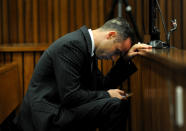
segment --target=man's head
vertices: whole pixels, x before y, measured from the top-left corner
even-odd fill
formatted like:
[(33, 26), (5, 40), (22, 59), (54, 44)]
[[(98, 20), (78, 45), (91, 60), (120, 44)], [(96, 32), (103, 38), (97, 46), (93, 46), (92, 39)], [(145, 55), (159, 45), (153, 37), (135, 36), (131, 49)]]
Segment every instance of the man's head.
[(113, 56), (116, 56), (122, 53), (123, 53), (127, 52), (130, 48), (131, 47), (134, 36), (132, 29), (128, 23), (124, 18), (115, 18), (108, 21), (102, 26), (96, 30), (93, 30), (93, 33), (95, 41), (95, 52), (98, 58), (105, 59), (110, 59), (112, 55)]

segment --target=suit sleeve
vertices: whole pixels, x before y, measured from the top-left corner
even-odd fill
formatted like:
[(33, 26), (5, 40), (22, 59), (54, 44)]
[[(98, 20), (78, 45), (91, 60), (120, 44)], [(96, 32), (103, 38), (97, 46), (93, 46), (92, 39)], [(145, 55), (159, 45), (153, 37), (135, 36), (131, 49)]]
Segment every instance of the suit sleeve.
[(81, 70), (85, 61), (85, 57), (81, 50), (80, 51), (79, 47), (74, 46), (70, 46), (70, 44), (65, 46), (64, 46), (61, 51), (56, 52), (55, 61), (54, 63), (56, 80), (57, 82), (57, 86), (59, 93), (61, 99), (62, 105), (69, 106), (69, 107), (76, 106), (86, 103), (93, 100), (109, 97), (109, 94), (105, 91), (91, 91), (86, 87), (87, 88), (82, 88), (83, 85), (80, 82), (81, 74)]
[(124, 60), (121, 56), (117, 61), (116, 63), (106, 75), (107, 76), (103, 76), (98, 69), (98, 74), (97, 79), (98, 83), (98, 89), (101, 90), (115, 89), (116, 88), (125, 80), (132, 74), (137, 71), (137, 69), (133, 62), (130, 60), (126, 60), (128, 61)]

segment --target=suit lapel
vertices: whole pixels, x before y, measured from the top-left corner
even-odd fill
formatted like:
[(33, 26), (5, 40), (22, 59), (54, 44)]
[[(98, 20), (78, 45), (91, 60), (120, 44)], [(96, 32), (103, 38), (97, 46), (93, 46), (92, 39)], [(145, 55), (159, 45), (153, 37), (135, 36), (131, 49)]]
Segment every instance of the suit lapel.
[(88, 52), (91, 58), (92, 46), (90, 35), (88, 31), (88, 28), (85, 26), (81, 27), (80, 29), (82, 32), (86, 41), (86, 45), (87, 45)]
[(85, 26), (84, 26), (80, 28), (80, 30), (82, 33), (85, 39), (85, 44), (87, 48), (88, 53), (87, 60), (88, 58), (88, 63), (87, 63), (90, 67), (89, 66), (90, 72), (92, 72), (94, 64), (93, 66), (93, 59), (95, 59), (91, 57), (92, 48), (92, 44), (91, 41), (92, 43), (90, 35), (88, 31), (88, 28)]

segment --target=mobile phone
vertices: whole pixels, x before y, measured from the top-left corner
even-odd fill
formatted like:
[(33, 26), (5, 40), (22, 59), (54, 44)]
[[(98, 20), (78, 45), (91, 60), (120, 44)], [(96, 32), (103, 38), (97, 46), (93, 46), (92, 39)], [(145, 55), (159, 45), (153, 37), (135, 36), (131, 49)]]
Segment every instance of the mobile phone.
[(123, 96), (123, 98), (127, 98), (133, 96), (133, 93), (125, 93), (127, 94)]

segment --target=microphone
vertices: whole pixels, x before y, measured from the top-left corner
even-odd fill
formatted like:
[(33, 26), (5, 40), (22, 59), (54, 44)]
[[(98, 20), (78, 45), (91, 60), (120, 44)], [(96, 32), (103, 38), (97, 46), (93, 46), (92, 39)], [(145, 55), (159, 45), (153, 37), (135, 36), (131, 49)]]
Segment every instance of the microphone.
[(177, 24), (176, 19), (175, 19), (171, 20), (171, 21), (173, 29), (172, 27), (168, 33), (167, 32), (167, 37), (166, 41), (168, 46), (170, 47), (170, 37), (171, 33), (177, 29)]
[(126, 7), (126, 12), (131, 12), (132, 11), (132, 7), (129, 5), (128, 0), (124, 0), (124, 3)]

